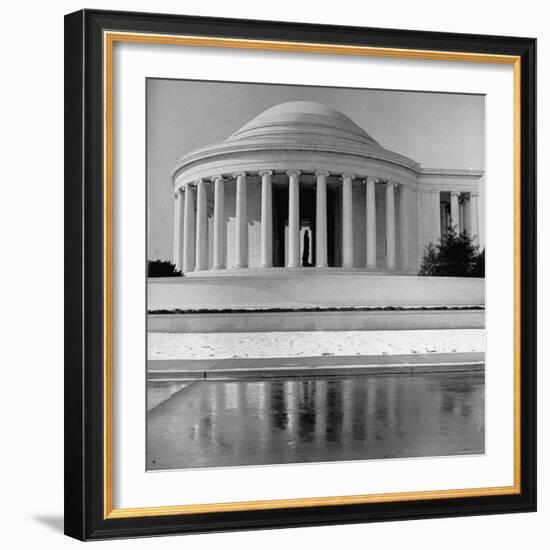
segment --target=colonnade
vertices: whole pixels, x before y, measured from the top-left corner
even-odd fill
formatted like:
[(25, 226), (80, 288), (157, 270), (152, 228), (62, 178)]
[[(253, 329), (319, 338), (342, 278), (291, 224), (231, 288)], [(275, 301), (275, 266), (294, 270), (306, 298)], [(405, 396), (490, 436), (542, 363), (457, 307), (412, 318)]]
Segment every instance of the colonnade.
[[(185, 272), (209, 270), (208, 210), (206, 187), (209, 183), (214, 186), (212, 245), (213, 260), (210, 269), (217, 270), (226, 268), (224, 251), (225, 201), (224, 193), (227, 176), (219, 174), (210, 178), (200, 179), (179, 189), (175, 196), (174, 257), (176, 268)], [(254, 173), (239, 172), (230, 176), (236, 181), (235, 236), (234, 242), (236, 262), (235, 268), (248, 268), (247, 188), (249, 176), (259, 176), (261, 180), (261, 191), (260, 268), (273, 267), (273, 227), (272, 170), (262, 170)], [(352, 185), (355, 178), (364, 182), (365, 189), (366, 235), (366, 268), (377, 269), (377, 248), (376, 197), (375, 186), (378, 181), (375, 177), (357, 177), (349, 172), (338, 176), (341, 181), (342, 215), (342, 268), (354, 268), (354, 238)], [(286, 268), (300, 267), (300, 178), (302, 174), (300, 170), (293, 169), (285, 172), (288, 182), (288, 250)], [(318, 268), (328, 267), (327, 186), (328, 171), (317, 171), (314, 175), (316, 187), (315, 230), (315, 263)], [(395, 190), (399, 183), (385, 180), (385, 192), (386, 248), (386, 268), (392, 270), (396, 268), (396, 223)], [(400, 208), (400, 217), (406, 217), (406, 208)], [(406, 226), (406, 219), (402, 219), (402, 230)]]

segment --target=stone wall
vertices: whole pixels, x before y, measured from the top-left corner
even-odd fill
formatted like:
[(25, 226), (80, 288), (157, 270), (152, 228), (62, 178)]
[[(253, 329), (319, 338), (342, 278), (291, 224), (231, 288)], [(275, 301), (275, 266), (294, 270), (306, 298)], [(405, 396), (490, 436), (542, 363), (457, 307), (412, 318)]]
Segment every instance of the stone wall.
[(470, 329), (485, 328), (485, 310), (439, 310), (435, 311), (401, 310), (402, 311), (310, 312), (293, 312), (209, 313), (167, 314), (147, 315), (148, 332), (258, 332), (281, 331), (339, 331), (362, 330), (414, 330), (437, 329)]
[(230, 272), (224, 271), (208, 272), (204, 275), (190, 274), (183, 278), (157, 278), (148, 280), (148, 310), (182, 310), (242, 308), (372, 306), (485, 306), (485, 279), (441, 277), (426, 277), (374, 274), (355, 269), (345, 270), (341, 268), (315, 268), (299, 269), (273, 268), (269, 269), (249, 269)]

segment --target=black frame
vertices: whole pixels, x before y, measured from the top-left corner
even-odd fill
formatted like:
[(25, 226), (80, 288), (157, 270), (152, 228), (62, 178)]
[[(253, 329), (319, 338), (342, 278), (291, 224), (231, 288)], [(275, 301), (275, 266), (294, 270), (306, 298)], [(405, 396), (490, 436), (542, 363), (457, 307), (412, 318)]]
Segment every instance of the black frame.
[[(65, 16), (65, 534), (81, 540), (319, 525), (535, 511), (536, 507), (536, 101), (536, 39), (274, 22), (126, 12), (83, 10)], [(520, 412), (521, 434), (521, 493), (512, 495), (455, 498), (265, 510), (111, 519), (104, 519), (103, 506), (103, 256), (103, 79), (102, 34), (104, 30), (306, 42), (476, 53), (513, 55), (521, 57), (521, 361)]]

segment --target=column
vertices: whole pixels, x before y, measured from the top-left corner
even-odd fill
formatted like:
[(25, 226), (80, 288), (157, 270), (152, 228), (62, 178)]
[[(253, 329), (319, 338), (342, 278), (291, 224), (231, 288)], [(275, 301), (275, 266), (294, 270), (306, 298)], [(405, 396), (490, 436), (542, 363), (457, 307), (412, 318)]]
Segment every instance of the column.
[(457, 232), (459, 232), (459, 193), (453, 190), (450, 195), (451, 197), (451, 229), (456, 229)]
[(288, 238), (289, 250), (287, 267), (300, 267), (300, 226), (299, 203), (299, 179), (300, 171), (296, 170), (287, 171), (289, 177), (288, 206)]
[(392, 270), (396, 268), (396, 250), (395, 227), (395, 197), (394, 190), (397, 184), (393, 182), (387, 182), (386, 187), (386, 244), (387, 248), (386, 255), (386, 268)]
[[(431, 193), (432, 207), (432, 211), (431, 216), (433, 227), (433, 237), (431, 242), (437, 244), (442, 236), (442, 207), (440, 191), (439, 190)], [(421, 250), (421, 255), (423, 252), (423, 247)]]
[(409, 235), (410, 231), (409, 214), (409, 207), (411, 190), (403, 185), (401, 185), (400, 188), (399, 212), (400, 232), (400, 256), (401, 268), (405, 270), (409, 268)]
[(464, 202), (465, 202), (463, 197), (459, 197), (459, 228), (459, 233), (463, 232), (465, 228), (464, 217)]
[(207, 207), (206, 182), (201, 179), (196, 182), (197, 194), (197, 206), (196, 229), (196, 243), (195, 250), (196, 254), (195, 271), (208, 270), (208, 230)]
[(327, 256), (327, 184), (326, 180), (328, 176), (328, 172), (316, 172), (316, 224), (315, 228), (316, 242), (315, 256), (316, 260), (316, 267), (328, 267)]
[(343, 259), (342, 266), (345, 268), (352, 268), (354, 264), (353, 235), (353, 217), (352, 194), (352, 182), (355, 175), (349, 174), (342, 174), (342, 202), (343, 208), (342, 212), (343, 216), (342, 220), (343, 224), (342, 235), (343, 233)]
[(236, 268), (244, 268), (248, 267), (248, 226), (247, 215), (246, 192), (246, 172), (235, 173), (236, 181), (236, 240), (235, 244), (236, 262)]
[(224, 269), (225, 266), (224, 261), (224, 220), (225, 216), (224, 207), (224, 181), (222, 175), (218, 175), (213, 178), (214, 180), (214, 224), (213, 247), (213, 264), (212, 269)]
[(183, 253), (183, 272), (194, 271), (195, 255), (195, 236), (194, 232), (195, 228), (195, 217), (194, 190), (188, 183), (185, 192), (184, 215), (184, 230)]
[(272, 213), (272, 184), (271, 177), (274, 172), (267, 170), (259, 173), (262, 181), (261, 198), (261, 262), (260, 267), (264, 268), (268, 267), (272, 267), (273, 263), (272, 240), (273, 222)]
[(184, 218), (184, 198), (180, 189), (177, 189), (175, 196), (174, 225), (173, 262), (176, 267), (176, 269), (181, 271), (183, 263), (182, 260), (183, 222)]
[(463, 230), (465, 230), (467, 234), (471, 236), (471, 201), (470, 196), (464, 197), (463, 206), (463, 219), (464, 223)]
[(470, 193), (470, 197), (471, 203), (470, 207), (471, 211), (471, 234), (473, 238), (475, 244), (480, 245), (479, 236), (479, 225), (478, 200), (479, 194), (476, 192)]
[(376, 179), (369, 177), (366, 181), (366, 250), (366, 255), (367, 259), (366, 264), (368, 269), (374, 269), (377, 267), (376, 220), (376, 208), (375, 187)]

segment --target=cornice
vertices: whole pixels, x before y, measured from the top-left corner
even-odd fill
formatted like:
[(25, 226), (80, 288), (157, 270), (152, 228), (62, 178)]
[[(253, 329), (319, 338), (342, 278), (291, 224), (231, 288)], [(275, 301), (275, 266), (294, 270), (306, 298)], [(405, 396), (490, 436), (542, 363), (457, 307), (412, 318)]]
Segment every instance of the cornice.
[(478, 179), (484, 176), (485, 172), (484, 170), (464, 169), (433, 168), (432, 168), (420, 168), (418, 173), (419, 177), (424, 177), (428, 178), (435, 177), (459, 178)]
[(338, 155), (357, 158), (358, 157), (368, 160), (383, 161), (412, 171), (416, 174), (420, 173), (421, 169), (420, 165), (409, 158), (379, 147), (368, 148), (370, 147), (353, 148), (329, 144), (325, 146), (317, 144), (309, 144), (304, 141), (296, 141), (288, 140), (284, 143), (270, 142), (261, 142), (247, 143), (243, 141), (237, 142), (225, 142), (191, 152), (180, 159), (172, 173), (172, 181), (187, 169), (196, 167), (200, 163), (214, 161), (220, 157), (245, 155), (251, 153), (259, 153), (266, 155), (285, 152), (292, 153), (303, 152)]

